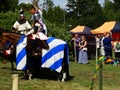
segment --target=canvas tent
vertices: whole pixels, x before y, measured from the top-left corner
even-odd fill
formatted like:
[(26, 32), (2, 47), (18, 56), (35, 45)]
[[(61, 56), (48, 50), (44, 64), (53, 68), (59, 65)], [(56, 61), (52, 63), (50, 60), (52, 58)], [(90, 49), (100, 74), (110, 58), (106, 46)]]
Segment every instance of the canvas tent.
[(77, 26), (71, 30), (70, 31), (71, 34), (76, 34), (74, 33), (83, 34), (91, 34), (90, 30), (91, 32), (91, 28), (90, 28), (86, 26), (81, 26), (79, 25)]
[(97, 28), (93, 30), (91, 30), (91, 33), (94, 34), (100, 34), (110, 32), (114, 33), (119, 32), (120, 32), (120, 23), (116, 21), (111, 21), (109, 22), (105, 22), (104, 24)]

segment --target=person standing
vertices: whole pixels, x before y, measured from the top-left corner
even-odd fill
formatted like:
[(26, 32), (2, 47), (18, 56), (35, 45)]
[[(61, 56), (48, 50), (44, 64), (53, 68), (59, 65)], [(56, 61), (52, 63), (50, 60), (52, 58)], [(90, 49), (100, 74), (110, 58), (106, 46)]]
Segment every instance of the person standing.
[(78, 34), (74, 34), (73, 38), (70, 40), (74, 43), (75, 55), (76, 53), (75, 57), (76, 55), (76, 59), (78, 62), (79, 52), (79, 46), (80, 38)]
[(85, 36), (83, 34), (81, 37), (81, 41), (79, 43), (79, 54), (78, 63), (87, 64), (88, 64), (88, 60), (87, 49), (87, 41)]
[(104, 50), (105, 52), (105, 56), (112, 57), (112, 38), (110, 37), (110, 33), (106, 33), (105, 37), (103, 41)]
[(115, 63), (116, 61), (118, 66), (120, 63), (120, 41), (116, 40), (113, 45), (114, 45), (115, 58)]
[(105, 56), (104, 46), (103, 45), (103, 41), (105, 37), (104, 35), (105, 34), (101, 35), (100, 46), (100, 54), (101, 56)]
[(100, 39), (98, 35), (96, 35), (95, 38), (96, 42), (96, 46), (98, 58), (100, 55)]

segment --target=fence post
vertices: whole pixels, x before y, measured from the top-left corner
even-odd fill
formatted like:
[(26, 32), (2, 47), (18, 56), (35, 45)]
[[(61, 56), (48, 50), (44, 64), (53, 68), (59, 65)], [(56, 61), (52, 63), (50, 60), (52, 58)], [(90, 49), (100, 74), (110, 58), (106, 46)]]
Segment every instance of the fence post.
[(97, 67), (98, 57), (98, 53), (97, 44), (96, 46), (96, 65)]
[(103, 90), (103, 70), (102, 61), (99, 66), (99, 90)]
[(76, 43), (74, 39), (74, 50), (75, 58), (75, 62), (77, 62), (77, 58), (76, 51)]
[(12, 74), (11, 79), (12, 77), (12, 90), (18, 90), (18, 74)]

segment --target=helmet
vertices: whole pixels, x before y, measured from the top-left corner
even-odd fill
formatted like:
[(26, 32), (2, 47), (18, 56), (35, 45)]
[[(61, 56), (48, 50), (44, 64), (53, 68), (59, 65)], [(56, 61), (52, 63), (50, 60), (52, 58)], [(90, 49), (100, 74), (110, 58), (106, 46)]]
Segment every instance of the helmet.
[(24, 12), (21, 8), (19, 14), (21, 15), (19, 16), (24, 16)]
[(37, 21), (41, 18), (39, 13), (37, 12), (33, 14), (33, 21)]

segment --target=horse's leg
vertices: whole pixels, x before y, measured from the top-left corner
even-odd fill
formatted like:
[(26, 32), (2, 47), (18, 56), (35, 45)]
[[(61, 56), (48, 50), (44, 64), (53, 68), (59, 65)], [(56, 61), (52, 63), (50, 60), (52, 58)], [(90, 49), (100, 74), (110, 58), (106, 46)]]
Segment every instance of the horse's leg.
[(27, 72), (28, 80), (32, 80), (33, 76), (34, 72), (33, 74), (34, 71), (33, 66), (32, 66), (34, 62), (34, 58), (32, 56), (28, 56), (27, 59)]
[(11, 61), (11, 69), (14, 70), (14, 63), (13, 59), (9, 60)]
[(14, 46), (12, 44), (11, 47), (11, 52), (10, 56), (11, 66), (12, 70), (16, 69), (14, 67), (14, 61), (16, 64), (16, 51), (14, 50), (16, 50)]
[[(61, 80), (60, 81), (64, 82), (69, 76), (69, 67), (67, 59), (66, 61), (67, 57), (66, 53), (65, 53), (64, 58), (62, 62), (62, 70), (59, 76)], [(66, 48), (64, 51), (65, 52)]]
[(62, 67), (61, 76), (62, 76), (61, 81), (64, 82), (65, 82), (66, 76), (66, 69), (65, 62), (62, 63)]
[(66, 78), (66, 72), (65, 67), (63, 62), (62, 64), (62, 68), (61, 72), (60, 72), (58, 77), (58, 81), (60, 81), (64, 82)]
[(68, 79), (70, 75), (69, 74), (69, 68), (67, 64), (65, 63), (63, 63), (62, 70), (62, 74), (61, 72), (62, 76), (62, 80), (60, 81), (64, 82), (67, 78)]
[(66, 78), (66, 71), (65, 73), (64, 71), (63, 76), (61, 81), (64, 82)]
[(26, 70), (25, 68), (24, 73), (23, 79), (28, 80), (29, 74), (28, 76), (28, 72), (29, 72), (27, 68)]
[(29, 76), (29, 80), (32, 80), (32, 73), (30, 71)]

